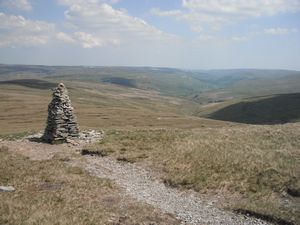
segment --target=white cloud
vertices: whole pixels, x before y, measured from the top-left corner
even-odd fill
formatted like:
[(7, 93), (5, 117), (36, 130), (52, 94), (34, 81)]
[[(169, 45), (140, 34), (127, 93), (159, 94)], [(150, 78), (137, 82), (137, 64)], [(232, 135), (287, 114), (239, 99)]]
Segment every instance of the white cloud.
[(57, 1), (59, 4), (68, 6), (76, 4), (85, 4), (83, 3), (90, 4), (95, 4), (104, 3), (115, 4), (121, 1), (122, 0), (57, 0)]
[(196, 40), (200, 42), (207, 42), (216, 41), (217, 39), (215, 36), (202, 34), (202, 35), (199, 36)]
[[(174, 35), (168, 34), (157, 28), (149, 24), (140, 18), (131, 16), (125, 9), (116, 9), (111, 5), (121, 0), (57, 0), (58, 3), (67, 7), (64, 13), (66, 19), (64, 28), (60, 30), (53, 24), (42, 21), (25, 19), (23, 16), (9, 15), (0, 12), (0, 27), (1, 31), (0, 44), (1, 47), (32, 46), (43, 45), (50, 42), (62, 42), (86, 48), (97, 48), (109, 45), (115, 45), (131, 43), (136, 43), (143, 44), (154, 41), (165, 41), (178, 40)], [(6, 0), (2, 2), (8, 7), (18, 3), (25, 9), (25, 3), (29, 4), (28, 0)]]
[(203, 43), (207, 42), (212, 43), (219, 45), (224, 45), (232, 43), (240, 43), (244, 42), (249, 41), (251, 37), (249, 36), (237, 36), (229, 37), (217, 36), (209, 34), (200, 34), (195, 40), (196, 43)]
[(2, 47), (31, 46), (42, 45), (46, 44), (49, 40), (52, 33), (55, 29), (55, 27), (53, 24), (42, 21), (35, 21), (26, 19), (22, 16), (8, 15), (0, 12), (0, 29), (2, 30), (0, 38), (0, 46)]
[(122, 0), (111, 0), (107, 2), (110, 2), (108, 3), (115, 4), (121, 1)]
[(192, 25), (191, 28), (191, 30), (195, 32), (202, 33), (204, 30), (202, 26), (200, 26)]
[(104, 39), (100, 37), (95, 36), (89, 33), (79, 31), (72, 34), (68, 34), (63, 32), (60, 32), (56, 34), (56, 39), (65, 43), (71, 44), (75, 44), (84, 48), (89, 48), (102, 47), (108, 45), (116, 45), (120, 44), (120, 41), (116, 39)]
[(1, 0), (0, 2), (0, 6), (7, 8), (10, 8), (19, 10), (24, 11), (28, 11), (32, 10), (32, 6), (30, 2), (27, 0)]
[(76, 32), (75, 35), (78, 39), (78, 40), (82, 42), (82, 44), (83, 48), (87, 48), (102, 47), (104, 45), (104, 41), (99, 38), (95, 37), (91, 34), (83, 32)]
[(292, 12), (296, 12), (300, 10), (300, 0), (183, 0), (183, 7), (190, 9), (190, 10), (205, 13), (216, 13), (226, 15), (242, 17), (248, 17), (271, 16), (280, 13)]
[(116, 45), (120, 43), (120, 41), (116, 39), (104, 39), (100, 38), (88, 33), (82, 32), (75, 32), (74, 35), (77, 39), (81, 43), (83, 48), (87, 48), (102, 47), (109, 44)]
[[(92, 35), (91, 42), (95, 41), (94, 44), (83, 46), (97, 47), (102, 46), (103, 39), (106, 44), (113, 44), (122, 42), (142, 41), (168, 41), (176, 39), (175, 35), (168, 34), (149, 24), (140, 18), (131, 16), (125, 9), (115, 9), (110, 5), (102, 1), (92, 0), (85, 1), (79, 0), (60, 0), (60, 3), (68, 6), (68, 8), (65, 12), (65, 16), (67, 20), (68, 27), (76, 31), (83, 32)], [(83, 42), (87, 36), (81, 39)]]
[(44, 32), (55, 29), (54, 28), (54, 24), (42, 21), (35, 21), (26, 19), (22, 16), (9, 15), (0, 12), (0, 28), (3, 29), (13, 31), (13, 30), (17, 30), (27, 32)]
[(29, 47), (36, 46), (45, 45), (51, 41), (57, 41), (75, 45), (80, 46), (84, 48), (89, 48), (102, 47), (108, 45), (117, 45), (121, 42), (118, 38), (107, 37), (104, 35), (95, 35), (91, 33), (77, 30), (68, 33), (57, 30), (54, 24), (49, 23), (42, 21), (36, 21), (27, 19), (22, 16), (10, 15), (5, 14), (0, 12), (0, 27), (1, 31), (0, 38), (0, 47)]
[(287, 35), (292, 33), (296, 33), (297, 31), (297, 29), (295, 28), (285, 28), (277, 27), (275, 28), (268, 28), (264, 29), (264, 32), (262, 33), (273, 35)]
[[(157, 8), (151, 10), (151, 14), (163, 17), (167, 16), (175, 18), (176, 20), (180, 20), (188, 22), (192, 30), (198, 32), (203, 31), (203, 27), (214, 30), (219, 30), (223, 25), (231, 24), (244, 19), (255, 18), (266, 16), (273, 16), (282, 13), (292, 13), (300, 11), (300, 0), (182, 0), (182, 9), (177, 9), (166, 11), (161, 10)], [(199, 26), (202, 29), (198, 29)]]
[(0, 35), (0, 47), (30, 47), (34, 46), (43, 45), (47, 44), (49, 40), (49, 37), (45, 35), (32, 35), (28, 34), (20, 35), (14, 35), (8, 34), (10, 35)]
[(176, 17), (181, 15), (183, 13), (179, 10), (175, 10), (163, 11), (158, 8), (153, 8), (149, 11), (154, 15), (161, 16), (161, 17), (168, 16), (176, 16)]
[(67, 34), (63, 32), (60, 32), (56, 34), (56, 39), (57, 39), (63, 42), (68, 43), (75, 43), (76, 41), (75, 39), (68, 34)]
[(83, 0), (57, 0), (57, 1), (59, 4), (68, 6), (76, 4), (81, 4), (85, 2), (89, 4), (90, 3), (97, 3), (100, 1), (98, 0), (85, 0), (87, 1)]
[(249, 37), (245, 36), (235, 36), (231, 38), (232, 41), (237, 42), (245, 42), (249, 40)]
[(286, 35), (298, 32), (299, 31), (295, 28), (282, 28), (276, 27), (278, 28), (267, 28), (262, 31), (258, 32), (253, 32), (235, 36), (229, 37), (216, 36), (214, 35), (201, 33), (195, 40), (197, 42), (212, 42), (216, 44), (223, 44), (238, 43), (242, 43), (247, 42), (255, 38), (260, 37), (267, 34), (270, 35)]

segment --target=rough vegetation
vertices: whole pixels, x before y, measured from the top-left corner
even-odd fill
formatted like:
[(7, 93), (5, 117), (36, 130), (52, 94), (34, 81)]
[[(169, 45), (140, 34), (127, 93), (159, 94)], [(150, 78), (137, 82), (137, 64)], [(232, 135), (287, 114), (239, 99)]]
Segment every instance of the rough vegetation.
[[(198, 192), (201, 197), (220, 199), (214, 204), (233, 210), (299, 223), (299, 206), (300, 142), (299, 105), (300, 77), (297, 71), (232, 70), (220, 71), (188, 71), (164, 68), (60, 67), (34, 66), (16, 66), (0, 65), (0, 139), (15, 140), (32, 133), (39, 132), (44, 129), (47, 116), (47, 105), (51, 100), (51, 89), (63, 79), (72, 95), (72, 103), (76, 109), (78, 121), (83, 130), (105, 130), (105, 137), (101, 142), (83, 147), (81, 153), (101, 157), (110, 156), (123, 163), (135, 163), (157, 172), (168, 186), (184, 190), (192, 189)], [(105, 224), (128, 224), (141, 223), (174, 224), (178, 223), (173, 217), (162, 214), (151, 207), (122, 199), (118, 194), (118, 187), (107, 180), (94, 178), (77, 168), (70, 168), (64, 165), (63, 158), (48, 159), (42, 162), (29, 160), (23, 157), (8, 153), (7, 149), (1, 147), (0, 156), (0, 185), (14, 185), (17, 191), (0, 196), (0, 224), (44, 224), (54, 224), (53, 217), (63, 224), (78, 222), (78, 224), (94, 224), (101, 220)], [(241, 123), (268, 124), (274, 125), (246, 125)], [(86, 203), (83, 208), (78, 202)], [(277, 124), (295, 122), (282, 125)]]
[(60, 155), (50, 160), (38, 161), (31, 161), (27, 158), (9, 152), (5, 146), (0, 146), (0, 183), (6, 185), (11, 185), (16, 188), (16, 192), (6, 193), (0, 193), (0, 224), (12, 225), (19, 224), (29, 225), (38, 224), (68, 224), (89, 225), (101, 223), (111, 225), (123, 224), (127, 225), (136, 224), (179, 224), (179, 221), (168, 215), (163, 214), (159, 211), (147, 205), (136, 202), (121, 195), (117, 186), (107, 179), (95, 178), (89, 175), (80, 168), (67, 166), (64, 162), (68, 160), (68, 157)]
[(286, 94), (271, 96), (265, 96), (263, 97), (246, 99), (242, 101), (226, 106), (214, 112), (209, 113), (207, 116), (208, 118), (234, 122), (253, 124), (276, 124), (292, 122), (300, 122), (300, 96), (299, 92), (294, 94)]
[(289, 187), (295, 186), (299, 188), (300, 160), (299, 152), (300, 144), (300, 124), (286, 124), (288, 125), (264, 126), (251, 126), (195, 129), (191, 131), (183, 130), (167, 130), (163, 129), (153, 130), (119, 131), (111, 131), (101, 143), (88, 147), (93, 151), (105, 151), (124, 161), (147, 163), (150, 168), (156, 168), (161, 172), (166, 183), (174, 187), (191, 188), (201, 193), (214, 194), (218, 193), (229, 198), (226, 200), (230, 208), (235, 209), (242, 208), (279, 218), (283, 218), (290, 221), (300, 221), (298, 199), (287, 195), (287, 191)]
[[(0, 65), (0, 80), (19, 79), (24, 77), (29, 78), (48, 79), (51, 83), (56, 80), (75, 81), (81, 81), (93, 83), (99, 83), (103, 82), (107, 83), (116, 84), (119, 86), (135, 88), (146, 90), (158, 91), (164, 95), (178, 96), (196, 100), (197, 102), (204, 103), (211, 101), (229, 99), (233, 97), (244, 97), (261, 95), (300, 92), (299, 80), (300, 81), (299, 71), (279, 70), (265, 70), (247, 69), (225, 70), (185, 70), (169, 68), (145, 67), (94, 67), (62, 66), (50, 66)], [(28, 82), (19, 82), (20, 85), (28, 86)]]

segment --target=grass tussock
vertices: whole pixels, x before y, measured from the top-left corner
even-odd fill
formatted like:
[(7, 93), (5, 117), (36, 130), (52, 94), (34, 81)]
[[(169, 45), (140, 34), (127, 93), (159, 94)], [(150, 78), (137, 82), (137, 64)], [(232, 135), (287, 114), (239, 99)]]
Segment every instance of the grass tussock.
[(9, 153), (8, 148), (3, 145), (0, 149), (0, 185), (6, 186), (10, 185), (16, 188), (16, 192), (6, 193), (0, 193), (0, 224), (13, 225), (18, 224), (22, 225), (33, 224), (74, 224), (83, 225), (106, 224), (110, 225), (123, 224), (178, 224), (177, 220), (168, 215), (165, 215), (147, 205), (134, 202), (121, 196), (117, 187), (107, 179), (100, 179), (89, 176), (87, 173), (78, 167), (70, 167), (65, 164), (66, 159), (58, 157), (45, 161), (31, 161), (27, 158)]
[(36, 133), (35, 131), (23, 131), (25, 132), (21, 132), (9, 134), (0, 134), (0, 139), (5, 140), (13, 141), (21, 139), (26, 137), (27, 136), (32, 135)]
[(108, 132), (106, 138), (100, 143), (89, 146), (90, 149), (106, 151), (123, 161), (134, 162), (144, 161), (150, 164), (151, 168), (158, 168), (163, 174), (163, 178), (167, 184), (177, 187), (191, 188), (202, 193), (229, 193), (240, 196), (239, 201), (230, 203), (230, 208), (241, 208), (289, 220), (300, 220), (299, 207), (293, 207), (293, 198), (290, 204), (281, 204), (283, 196), (291, 186), (299, 189), (300, 173), (300, 124), (287, 124), (272, 126), (249, 126), (214, 128), (206, 128), (195, 130), (173, 130), (160, 129), (156, 130), (114, 131)]

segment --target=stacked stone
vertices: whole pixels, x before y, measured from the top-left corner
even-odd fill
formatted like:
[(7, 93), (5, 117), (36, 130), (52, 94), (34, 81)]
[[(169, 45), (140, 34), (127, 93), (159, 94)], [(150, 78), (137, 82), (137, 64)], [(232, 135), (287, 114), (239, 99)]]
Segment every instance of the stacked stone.
[(45, 141), (49, 143), (61, 143), (65, 142), (69, 137), (74, 138), (79, 136), (79, 130), (76, 117), (69, 97), (68, 92), (64, 84), (60, 83), (54, 90), (53, 94), (53, 98), (51, 102), (48, 107), (48, 114), (47, 125), (44, 134), (42, 138)]

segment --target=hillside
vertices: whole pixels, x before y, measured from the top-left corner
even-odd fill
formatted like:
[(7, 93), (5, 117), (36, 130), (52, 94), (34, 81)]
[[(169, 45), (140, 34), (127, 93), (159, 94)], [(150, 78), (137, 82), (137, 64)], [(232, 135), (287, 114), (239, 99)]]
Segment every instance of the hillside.
[(156, 91), (163, 95), (181, 97), (204, 104), (211, 101), (222, 101), (238, 97), (246, 97), (270, 94), (291, 93), (300, 91), (299, 78), (300, 80), (300, 72), (296, 71), (282, 70), (268, 70), (246, 69), (224, 70), (188, 70), (168, 68), (146, 67), (94, 67), (72, 66), (41, 66), (19, 65), (6, 65), (2, 64), (0, 67), (0, 81), (29, 78), (54, 80), (77, 81), (105, 84), (114, 84), (121, 87), (138, 89)]
[[(7, 179), (25, 190), (21, 195), (20, 201), (5, 199), (6, 206), (0, 207), (0, 212), (10, 218), (7, 209), (7, 205), (28, 207), (31, 213), (46, 201), (51, 203), (44, 208), (52, 215), (59, 214), (51, 204), (58, 205), (65, 214), (68, 208), (84, 214), (82, 218), (89, 222), (102, 219), (92, 215), (98, 202), (110, 205), (101, 215), (103, 221), (129, 221), (128, 224), (148, 219), (142, 216), (146, 207), (142, 204), (132, 203), (127, 216), (120, 204), (122, 198), (110, 200), (113, 194), (119, 192), (118, 186), (102, 178), (98, 180), (80, 169), (66, 166), (72, 160), (83, 163), (87, 158), (77, 154), (84, 151), (91, 154), (109, 157), (117, 167), (135, 165), (158, 174), (158, 183), (168, 188), (179, 189), (184, 192), (189, 189), (196, 191), (197, 197), (206, 199), (209, 205), (232, 211), (254, 214), (280, 224), (296, 224), (299, 219), (299, 199), (289, 194), (299, 190), (299, 135), (300, 95), (297, 91), (300, 85), (298, 72), (290, 71), (242, 70), (194, 71), (160, 68), (100, 67), (91, 68), (86, 67), (15, 66), (0, 65), (0, 140), (11, 148), (4, 146), (0, 148), (3, 164), (0, 178), (4, 183)], [(106, 136), (102, 141), (84, 146), (70, 147), (69, 151), (40, 143), (24, 142), (24, 146), (18, 146), (25, 140), (18, 140), (28, 134), (44, 131), (47, 115), (47, 107), (51, 99), (51, 89), (60, 82), (64, 82), (67, 88), (78, 119), (81, 130), (103, 130)], [(150, 214), (149, 221), (156, 221), (160, 224), (175, 224), (180, 223), (169, 215), (148, 207)], [(86, 209), (73, 209), (75, 195), (68, 195), (68, 191), (76, 193), (84, 189), (90, 191)], [(40, 156), (46, 156), (53, 151), (62, 150), (41, 162), (32, 162), (13, 153), (27, 154), (24, 150), (26, 146), (29, 153), (35, 154), (38, 148)], [(41, 186), (49, 183), (66, 188), (58, 189), (61, 196), (44, 189), (50, 195), (44, 195), (40, 191)], [(102, 200), (96, 197), (97, 186), (100, 182)], [(27, 216), (21, 213), (14, 223), (22, 220)], [(65, 183), (61, 184), (65, 176), (71, 176)], [(33, 195), (34, 202), (29, 201), (27, 195)], [(28, 181), (37, 179), (32, 187)], [(36, 178), (36, 168), (41, 168)], [(45, 160), (48, 168), (42, 167)], [(58, 166), (60, 175), (55, 174)], [(104, 163), (106, 158), (97, 160)], [(51, 152), (44, 154), (45, 148)], [(84, 202), (84, 194), (79, 197)], [(11, 168), (9, 173), (5, 167)], [(85, 183), (78, 184), (77, 180)], [(63, 219), (60, 213), (58, 218)], [(92, 199), (97, 199), (97, 204)]]
[[(238, 99), (252, 97), (257, 97), (261, 96), (279, 94), (296, 93), (300, 93), (300, 72), (293, 72), (291, 71), (284, 74), (284, 72), (278, 73), (274, 73), (266, 71), (265, 70), (266, 74), (263, 74), (263, 71), (257, 72), (255, 76), (249, 76), (249, 78), (243, 79), (241, 75), (236, 77), (237, 81), (216, 89), (203, 92), (192, 95), (190, 98), (200, 103), (204, 103), (222, 102), (234, 99)], [(232, 79), (229, 77), (224, 77), (219, 79), (226, 81)]]
[[(115, 127), (129, 128), (138, 127), (165, 127), (190, 128), (208, 125), (212, 126), (225, 123), (191, 116), (191, 112), (197, 111), (199, 105), (194, 102), (174, 97), (163, 96), (158, 92), (124, 87), (117, 85), (80, 82), (72, 82), (68, 81), (64, 82), (67, 86), (78, 117), (79, 123), (82, 128), (97, 129), (101, 129)], [(45, 125), (47, 115), (47, 107), (51, 99), (51, 93), (50, 88), (55, 87), (61, 80), (19, 79), (19, 80), (0, 81), (0, 133), (12, 133), (26, 131), (37, 131), (43, 129)]]
[(199, 110), (198, 115), (201, 116), (217, 120), (236, 122), (240, 123), (255, 124), (275, 124), (295, 122), (300, 122), (300, 93), (295, 93), (293, 94), (289, 94), (273, 95), (257, 97), (247, 98), (240, 100), (234, 100), (223, 103), (217, 103), (206, 106)]
[(165, 95), (178, 96), (183, 96), (188, 95), (200, 90), (209, 90), (213, 88), (213, 85), (190, 76), (188, 72), (183, 70), (167, 68), (129, 67), (79, 67), (71, 66), (73, 67), (37, 66), (26, 66), (4, 65), (0, 65), (0, 79), (19, 79), (22, 77), (30, 77), (50, 79), (57, 79), (73, 81), (81, 81), (93, 83), (106, 83), (115, 84), (122, 87), (136, 88), (144, 90), (148, 90), (157, 91)]

